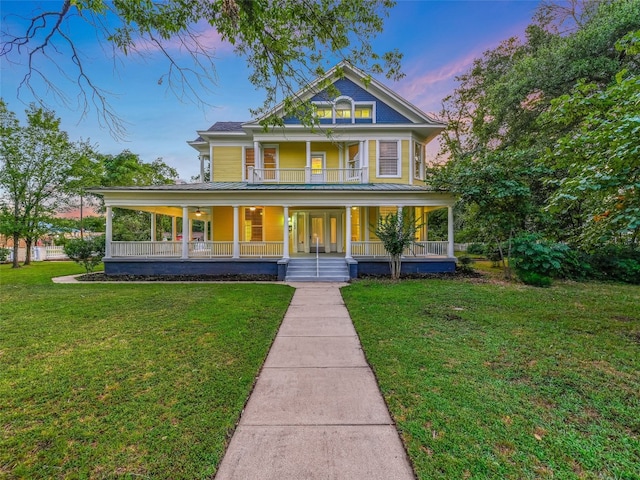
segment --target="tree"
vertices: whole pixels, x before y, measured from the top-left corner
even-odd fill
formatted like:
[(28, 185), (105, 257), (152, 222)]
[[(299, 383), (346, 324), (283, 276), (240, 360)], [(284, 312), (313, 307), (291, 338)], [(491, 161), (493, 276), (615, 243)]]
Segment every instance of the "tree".
[[(599, 88), (597, 84), (581, 82), (569, 93), (553, 100), (550, 110), (539, 117), (541, 123), (559, 128), (575, 125), (558, 138), (554, 147), (546, 152), (543, 161), (567, 172), (567, 176), (560, 179), (548, 179), (556, 188), (550, 199), (549, 210), (561, 215), (574, 204), (578, 202), (582, 205), (583, 221), (577, 230), (571, 233), (574, 242), (592, 248), (604, 242), (615, 240), (621, 243), (638, 244), (640, 231), (640, 76), (623, 69), (617, 75), (614, 82), (604, 89)], [(625, 51), (630, 55), (638, 55), (640, 51), (640, 29), (624, 37), (617, 45), (618, 50)]]
[[(577, 232), (584, 228), (586, 218), (590, 215), (590, 201), (584, 194), (567, 197), (561, 186), (573, 184), (579, 170), (598, 172), (604, 155), (611, 159), (624, 153), (628, 160), (609, 160), (609, 166), (629, 165), (635, 143), (631, 142), (627, 153), (600, 144), (601, 149), (580, 148), (573, 136), (596, 125), (588, 122), (583, 124), (584, 116), (571, 113), (565, 95), (574, 96), (576, 84), (591, 85), (590, 102), (617, 83), (616, 76), (624, 68), (627, 76), (637, 75), (640, 70), (637, 54), (623, 53), (613, 48), (617, 41), (630, 32), (640, 28), (640, 0), (585, 1), (570, 1), (569, 9), (543, 4), (535, 22), (527, 28), (525, 40), (508, 39), (473, 62), (472, 68), (458, 79), (460, 83), (452, 95), (445, 99), (442, 114), (448, 125), (443, 137), (444, 154), (449, 160), (429, 169), (428, 182), (434, 187), (447, 189), (460, 196), (465, 224), (473, 223), (482, 239), (495, 241), (498, 245), (524, 232), (539, 232), (553, 241), (583, 242)], [(627, 88), (616, 95), (631, 95), (626, 103), (620, 98), (619, 110), (601, 119), (608, 125), (630, 134), (634, 131), (630, 121), (625, 128), (613, 118), (631, 118), (620, 111), (633, 112), (633, 91), (638, 86), (631, 81), (615, 88)], [(562, 216), (550, 205), (562, 198), (569, 201), (562, 202)], [(624, 183), (625, 170), (621, 167), (618, 187), (625, 188), (633, 182)], [(564, 160), (560, 161), (558, 149), (564, 150)], [(606, 134), (615, 136), (613, 129)]]
[(374, 234), (378, 237), (383, 244), (386, 252), (389, 255), (391, 278), (398, 281), (401, 271), (402, 256), (406, 248), (415, 243), (416, 233), (421, 227), (421, 225), (417, 225), (412, 215), (405, 215), (398, 213), (391, 213), (380, 219), (373, 229)]
[[(266, 92), (265, 104), (252, 114), (264, 115), (285, 98), (286, 114), (296, 113), (306, 124), (314, 121), (310, 109), (302, 109), (294, 93), (323, 73), (327, 62), (346, 60), (374, 74), (386, 73), (388, 79), (401, 77), (399, 65), (401, 56), (397, 50), (379, 54), (374, 51), (371, 41), (383, 29), (383, 21), (394, 4), (391, 0), (197, 0), (169, 0), (162, 2), (127, 0), (108, 2), (104, 0), (64, 0), (59, 10), (49, 10), (45, 3), (28, 18), (4, 23), (8, 26), (17, 25), (19, 31), (3, 33), (3, 44), (0, 55), (15, 64), (23, 63), (27, 70), (20, 86), (31, 92), (40, 103), (47, 104), (45, 94), (69, 102), (62, 90), (46, 72), (45, 65), (52, 62), (66, 79), (76, 83), (80, 91), (80, 102), (85, 114), (93, 107), (98, 111), (99, 117), (115, 136), (123, 136), (125, 129), (121, 120), (109, 104), (109, 95), (97, 83), (74, 32), (81, 32), (89, 26), (114, 54), (148, 56), (152, 50), (158, 51), (167, 61), (167, 71), (157, 82), (164, 83), (179, 96), (202, 102), (202, 93), (215, 82), (215, 50), (205, 43), (205, 34), (213, 31), (234, 47), (236, 54), (245, 59), (251, 71), (250, 82)], [(184, 62), (170, 47), (176, 44), (187, 54)], [(281, 119), (271, 116), (266, 124), (277, 123)], [(63, 63), (70, 58), (71, 65)], [(319, 91), (327, 85), (318, 85)]]
[(105, 252), (105, 237), (103, 236), (85, 239), (73, 239), (68, 241), (64, 246), (64, 251), (67, 256), (75, 262), (83, 265), (88, 273), (92, 272), (95, 267), (101, 262)]
[[(174, 183), (178, 176), (177, 171), (166, 164), (160, 157), (150, 163), (143, 162), (138, 155), (128, 150), (124, 151), (116, 155), (100, 155), (100, 163), (101, 167), (99, 182), (100, 186), (108, 187), (115, 186), (140, 186), (170, 184)], [(132, 241), (149, 240), (151, 224), (149, 215), (143, 212), (116, 208), (113, 212), (113, 240)], [(162, 216), (156, 226), (162, 231), (170, 227), (170, 220), (166, 217)]]
[(42, 223), (73, 192), (68, 180), (79, 176), (78, 163), (88, 161), (91, 149), (83, 142), (74, 143), (69, 140), (67, 133), (60, 130), (60, 121), (53, 112), (31, 105), (26, 111), (27, 123), (24, 127), (20, 125), (13, 112), (9, 111), (4, 101), (0, 99), (0, 182), (2, 218), (2, 233), (13, 237), (14, 247), (14, 268), (18, 268), (17, 253), (20, 239), (26, 240), (27, 254), (25, 264), (29, 264), (31, 246), (42, 232)]

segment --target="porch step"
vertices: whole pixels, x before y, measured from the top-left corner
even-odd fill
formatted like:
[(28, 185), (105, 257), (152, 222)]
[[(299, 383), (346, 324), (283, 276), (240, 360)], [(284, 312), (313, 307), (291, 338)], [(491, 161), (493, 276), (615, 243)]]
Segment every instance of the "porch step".
[(349, 280), (349, 268), (344, 258), (326, 257), (320, 256), (318, 263), (319, 268), (317, 272), (316, 258), (293, 258), (289, 260), (285, 280), (293, 282), (344, 282)]

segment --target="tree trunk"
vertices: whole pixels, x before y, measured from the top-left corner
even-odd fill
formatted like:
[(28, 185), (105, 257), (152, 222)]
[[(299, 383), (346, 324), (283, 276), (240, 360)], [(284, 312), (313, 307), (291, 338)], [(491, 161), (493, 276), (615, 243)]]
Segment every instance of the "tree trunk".
[(23, 264), (24, 265), (30, 265), (31, 263), (31, 251), (33, 243), (33, 239), (28, 238), (25, 240), (26, 244), (25, 260)]
[(401, 268), (401, 256), (399, 255), (393, 255), (391, 258), (391, 278), (394, 280), (399, 280)]
[(19, 242), (20, 238), (18, 233), (14, 233), (13, 236), (13, 259), (12, 268), (20, 268), (19, 261), (18, 262)]

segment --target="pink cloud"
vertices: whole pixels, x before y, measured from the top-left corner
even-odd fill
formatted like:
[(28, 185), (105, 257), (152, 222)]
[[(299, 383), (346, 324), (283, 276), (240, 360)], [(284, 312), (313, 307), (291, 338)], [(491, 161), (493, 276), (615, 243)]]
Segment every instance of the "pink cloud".
[(203, 22), (201, 22), (192, 29), (192, 38), (184, 35), (182, 40), (176, 37), (161, 42), (161, 46), (155, 43), (146, 38), (137, 43), (136, 49), (141, 53), (148, 54), (156, 52), (162, 49), (170, 51), (178, 51), (182, 52), (188, 49), (194, 50), (197, 44), (197, 49), (203, 51), (212, 52), (218, 56), (225, 54), (232, 53), (234, 48), (232, 44), (223, 39), (220, 33), (214, 28)]

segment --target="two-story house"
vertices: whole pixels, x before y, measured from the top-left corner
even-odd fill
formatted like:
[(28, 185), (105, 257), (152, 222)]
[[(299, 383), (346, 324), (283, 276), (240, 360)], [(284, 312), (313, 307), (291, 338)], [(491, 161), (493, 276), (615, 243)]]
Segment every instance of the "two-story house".
[[(403, 263), (403, 272), (441, 272), (454, 270), (452, 209), (455, 199), (449, 193), (430, 189), (424, 182), (426, 145), (442, 131), (444, 125), (427, 115), (376, 80), (367, 79), (364, 73), (345, 63), (340, 65), (343, 74), (333, 82), (340, 95), (329, 100), (325, 91), (318, 91), (319, 80), (298, 95), (312, 102), (319, 124), (312, 129), (295, 118), (284, 118), (280, 108), (274, 111), (284, 119), (284, 126), (264, 129), (257, 120), (245, 122), (218, 122), (206, 130), (198, 131), (198, 139), (188, 142), (198, 153), (202, 183), (138, 187), (107, 188), (97, 191), (104, 197), (107, 213), (106, 274), (272, 274), (281, 279), (296, 279), (296, 265), (312, 256), (316, 270), (301, 269), (299, 275), (314, 278), (326, 263), (332, 263), (330, 278), (346, 279), (365, 274), (382, 274), (389, 269), (382, 243), (373, 235), (372, 226), (391, 211), (412, 215), (420, 225), (415, 245), (407, 251)], [(114, 207), (139, 210), (150, 213), (152, 225), (149, 242), (112, 242), (111, 211)], [(448, 241), (429, 241), (429, 211), (448, 208)], [(156, 239), (155, 224), (157, 214), (172, 217), (172, 231), (169, 239)], [(193, 221), (203, 222), (203, 232), (196, 241), (192, 232)], [(322, 78), (335, 78), (335, 67)]]

